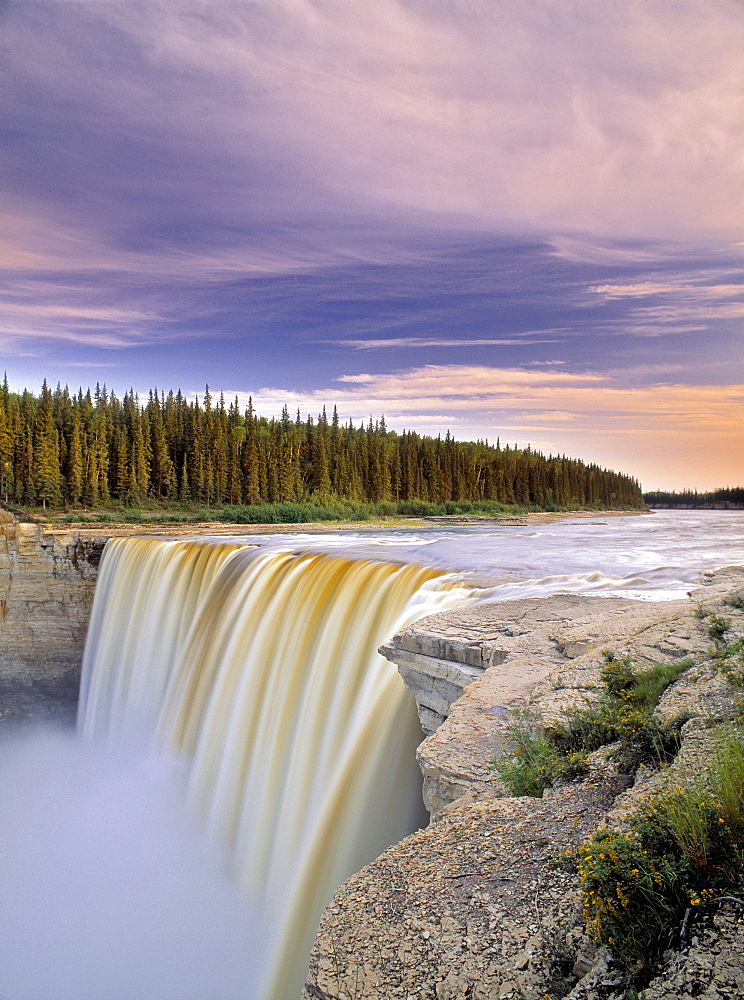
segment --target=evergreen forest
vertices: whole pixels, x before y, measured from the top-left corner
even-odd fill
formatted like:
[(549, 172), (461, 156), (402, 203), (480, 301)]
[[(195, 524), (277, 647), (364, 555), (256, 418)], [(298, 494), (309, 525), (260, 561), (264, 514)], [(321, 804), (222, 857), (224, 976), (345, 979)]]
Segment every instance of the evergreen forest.
[(660, 491), (655, 491), (644, 494), (644, 498), (647, 504), (657, 507), (675, 507), (698, 508), (733, 505), (738, 506), (744, 506), (744, 487), (727, 487), (708, 492), (701, 492), (685, 490), (680, 492)]
[(481, 503), (548, 509), (644, 506), (639, 482), (628, 476), (562, 456), (545, 456), (531, 449), (472, 442), (388, 430), (383, 419), (365, 424), (341, 423), (335, 408), (329, 420), (325, 410), (316, 417), (291, 417), (286, 408), (279, 419), (259, 416), (251, 404), (241, 413), (237, 398), (227, 406), (222, 395), (216, 401), (207, 388), (202, 400), (187, 400), (181, 392), (151, 390), (145, 403), (131, 390), (120, 399), (104, 385), (93, 392), (43, 385), (39, 394), (10, 392), (6, 378), (0, 391), (0, 495), (6, 503), (54, 509), (146, 505), (232, 507), (279, 504), (347, 505), (350, 510), (371, 503), (379, 513), (423, 513), (425, 505), (445, 505), (441, 513), (455, 513)]

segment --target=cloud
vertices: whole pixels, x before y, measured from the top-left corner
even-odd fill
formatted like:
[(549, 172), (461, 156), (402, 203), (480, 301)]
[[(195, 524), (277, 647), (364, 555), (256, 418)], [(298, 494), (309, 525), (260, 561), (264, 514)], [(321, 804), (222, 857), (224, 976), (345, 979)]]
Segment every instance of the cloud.
[(399, 348), (489, 347), (494, 346), (519, 346), (529, 343), (533, 344), (554, 343), (557, 338), (533, 338), (528, 334), (518, 338), (469, 338), (465, 336), (460, 338), (434, 337), (428, 337), (370, 338), (340, 341), (339, 344), (358, 350), (373, 350)]
[(634, 298), (670, 294), (686, 294), (690, 293), (708, 298), (724, 298), (744, 295), (744, 284), (722, 284), (712, 285), (686, 284), (667, 280), (663, 282), (656, 282), (648, 281), (630, 285), (616, 284), (609, 284), (592, 287), (588, 290), (609, 299), (620, 298)]
[[(13, 291), (32, 285), (24, 302), (80, 309), (81, 325), (56, 323), (52, 336), (89, 337), (85, 312), (101, 308), (91, 287), (105, 288), (113, 309), (146, 314), (131, 340), (157, 343), (180, 318), (212, 311), (215, 336), (237, 282), (253, 285), (240, 304), (259, 326), (270, 310), (292, 318), (315, 342), (332, 309), (343, 319), (328, 336), (357, 350), (517, 347), (536, 319), (493, 307), (496, 297), (513, 305), (522, 289), (564, 311), (569, 295), (588, 310), (625, 302), (626, 314), (597, 315), (590, 329), (595, 335), (685, 333), (740, 318), (734, 279), (722, 277), (707, 285), (638, 270), (655, 270), (674, 239), (712, 252), (744, 223), (744, 165), (738, 152), (744, 119), (739, 75), (744, 22), (730, 0), (704, 0), (683, 8), (671, 0), (641, 0), (628, 8), (582, 0), (456, 4), (415, 0), (223, 0), (218, 4), (153, 2), (137, 5), (90, 2), (70, 4), (14, 4), (3, 22), (0, 62), (6, 128), (3, 146), (4, 229), (0, 251)], [(327, 315), (318, 317), (307, 292), (281, 283), (293, 278), (310, 282)], [(573, 325), (562, 312), (553, 326), (541, 318), (549, 342)], [(130, 336), (122, 328), (102, 330), (102, 346), (115, 347)], [(609, 264), (626, 272), (575, 280), (582, 268), (602, 271)], [(79, 284), (79, 293), (62, 293), (60, 276)], [(523, 244), (503, 254), (506, 232)], [(38, 336), (47, 336), (46, 318), (39, 314)], [(548, 274), (546, 260), (564, 267)]]
[[(417, 419), (422, 410), (437, 402), (446, 402), (451, 414), (474, 424), (495, 417), (511, 425), (513, 415), (521, 420), (529, 413), (542, 422), (546, 415), (563, 413), (562, 419), (576, 420), (596, 415), (639, 422), (649, 417), (691, 427), (697, 433), (705, 433), (699, 422), (703, 417), (706, 427), (739, 423), (744, 394), (744, 387), (668, 385), (659, 384), (635, 388), (614, 385), (607, 376), (566, 372), (492, 369), (481, 366), (427, 366), (409, 371), (387, 375), (358, 374), (342, 376), (336, 380), (343, 388), (318, 390), (308, 393), (263, 389), (254, 394), (254, 405), (275, 412), (289, 402), (305, 411), (316, 412), (324, 405), (337, 405), (348, 415), (363, 418), (368, 413), (398, 420), (408, 417)], [(490, 431), (498, 430), (498, 424), (493, 422)]]
[[(11, 132), (34, 123), (23, 145), (9, 144), (9, 176), (28, 203), (48, 198), (65, 212), (86, 216), (99, 233), (134, 234), (155, 243), (195, 228), (203, 239), (252, 220), (287, 220), (298, 213), (370, 214), (446, 227), (510, 227), (625, 235), (739, 231), (744, 221), (740, 52), (744, 46), (744, 22), (738, 5), (728, 0), (705, 0), (683, 7), (671, 0), (644, 0), (628, 8), (582, 0), (457, 4), (408, 0), (284, 0), (180, 5), (154, 0), (136, 8), (118, 3), (16, 4), (4, 25), (3, 65)], [(24, 179), (16, 174), (16, 157), (35, 140)], [(166, 218), (176, 225), (165, 235), (152, 225)]]
[[(99, 347), (139, 385), (142, 375), (199, 385), (195, 372), (243, 386), (294, 387), (262, 390), (267, 401), (293, 398), (311, 412), (332, 396), (361, 419), (383, 411), (413, 427), (419, 415), (429, 431), (451, 419), (464, 435), (489, 436), (503, 426), (562, 450), (568, 447), (548, 426), (596, 424), (572, 439), (598, 457), (598, 436), (633, 424), (632, 441), (642, 438), (640, 413), (656, 428), (682, 422), (686, 392), (699, 426), (711, 428), (732, 403), (710, 391), (643, 386), (592, 372), (646, 370), (638, 381), (669, 377), (674, 363), (681, 382), (742, 381), (740, 280), (744, 199), (741, 6), (731, 0), (640, 0), (628, 5), (569, 0), (452, 3), (446, 0), (226, 0), (219, 3), (15, 3), (5, 9), (0, 40), (0, 83), (3, 105), (1, 257), (6, 291), (0, 322), (5, 353), (91, 364)], [(548, 361), (599, 381), (540, 381)], [(370, 381), (352, 383), (349, 353), (362, 351)], [(434, 365), (417, 368), (423, 349)]]

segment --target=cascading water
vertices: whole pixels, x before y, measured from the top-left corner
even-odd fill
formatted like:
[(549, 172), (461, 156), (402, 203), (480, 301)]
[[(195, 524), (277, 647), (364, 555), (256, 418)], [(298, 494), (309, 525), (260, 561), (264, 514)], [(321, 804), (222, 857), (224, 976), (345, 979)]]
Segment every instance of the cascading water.
[(279, 1000), (298, 997), (317, 920), (338, 883), (423, 822), (415, 748), (421, 737), (413, 702), (394, 667), (376, 653), (380, 643), (399, 628), (424, 615), (473, 601), (475, 593), (441, 570), (319, 554), (261, 551), (247, 545), (126, 538), (110, 541), (105, 552), (90, 625), (81, 686), (79, 727), (89, 739), (135, 726), (158, 734), (159, 742), (189, 760), (189, 796), (215, 836), (231, 845), (234, 875), (260, 907), (270, 927), (270, 960), (264, 997)]

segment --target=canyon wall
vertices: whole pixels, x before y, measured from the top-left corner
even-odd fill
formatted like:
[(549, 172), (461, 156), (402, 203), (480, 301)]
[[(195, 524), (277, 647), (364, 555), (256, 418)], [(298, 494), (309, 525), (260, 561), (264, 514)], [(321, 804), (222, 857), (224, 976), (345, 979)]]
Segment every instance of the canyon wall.
[(36, 716), (59, 710), (72, 710), (77, 702), (82, 660), (100, 560), (108, 538), (122, 535), (183, 536), (245, 532), (244, 528), (228, 525), (143, 525), (69, 526), (20, 520), (0, 505), (0, 717)]
[(66, 705), (73, 706), (77, 699), (82, 658), (98, 567), (107, 536), (84, 537), (79, 530), (68, 530), (43, 524), (20, 522), (6, 511), (0, 510), (0, 716), (36, 715)]

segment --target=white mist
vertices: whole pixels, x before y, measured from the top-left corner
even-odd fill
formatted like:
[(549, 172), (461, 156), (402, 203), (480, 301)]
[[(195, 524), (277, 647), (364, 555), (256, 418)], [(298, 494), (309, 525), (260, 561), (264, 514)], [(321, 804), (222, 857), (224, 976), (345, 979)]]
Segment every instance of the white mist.
[(207, 843), (195, 819), (185, 809), (184, 777), (179, 763), (168, 756), (132, 746), (83, 742), (72, 730), (13, 727), (0, 738), (0, 997), (4, 1000), (248, 1000), (261, 994), (262, 941), (266, 933), (249, 901), (230, 878), (226, 859), (214, 844)]

